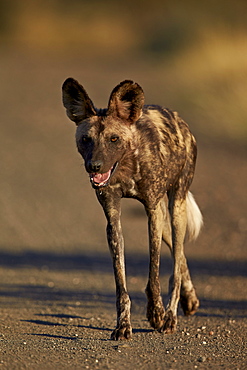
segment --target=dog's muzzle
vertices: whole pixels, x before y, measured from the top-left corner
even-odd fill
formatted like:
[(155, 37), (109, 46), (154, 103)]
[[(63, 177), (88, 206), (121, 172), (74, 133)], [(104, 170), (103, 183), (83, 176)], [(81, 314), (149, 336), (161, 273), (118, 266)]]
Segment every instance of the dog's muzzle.
[(96, 189), (107, 186), (109, 183), (109, 181), (116, 169), (118, 164), (118, 162), (116, 162), (110, 169), (108, 172), (104, 173), (90, 173), (89, 175), (91, 183), (94, 189)]

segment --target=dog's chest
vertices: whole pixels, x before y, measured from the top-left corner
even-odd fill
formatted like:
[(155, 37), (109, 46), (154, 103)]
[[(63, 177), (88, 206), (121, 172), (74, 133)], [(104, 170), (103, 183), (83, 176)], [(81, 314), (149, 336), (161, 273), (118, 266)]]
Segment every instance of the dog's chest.
[(129, 178), (127, 182), (118, 185), (121, 189), (122, 193), (122, 197), (130, 198), (134, 198), (138, 200), (148, 207), (153, 208), (157, 203), (164, 195), (166, 191), (166, 187), (163, 179), (155, 176), (145, 176), (143, 177), (139, 176), (135, 177)]

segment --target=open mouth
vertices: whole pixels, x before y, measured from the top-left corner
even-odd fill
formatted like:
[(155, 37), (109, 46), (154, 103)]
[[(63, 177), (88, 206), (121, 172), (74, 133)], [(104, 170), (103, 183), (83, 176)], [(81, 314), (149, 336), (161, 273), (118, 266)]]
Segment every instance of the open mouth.
[(90, 173), (89, 175), (92, 186), (96, 189), (98, 188), (107, 186), (111, 177), (115, 171), (118, 164), (118, 162), (116, 162), (110, 169), (108, 172), (104, 173)]

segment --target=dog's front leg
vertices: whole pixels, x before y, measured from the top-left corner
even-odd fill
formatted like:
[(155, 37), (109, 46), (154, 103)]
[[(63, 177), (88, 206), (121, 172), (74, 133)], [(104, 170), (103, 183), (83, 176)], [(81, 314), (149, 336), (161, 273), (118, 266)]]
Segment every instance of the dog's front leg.
[(147, 209), (146, 210), (148, 217), (149, 241), (150, 262), (149, 267), (149, 276), (148, 283), (146, 289), (146, 293), (148, 301), (147, 310), (147, 317), (152, 327), (156, 329), (160, 329), (163, 325), (164, 312), (165, 312), (161, 296), (161, 291), (159, 278), (160, 256), (161, 242), (162, 238), (163, 222), (163, 214), (160, 203), (156, 208), (151, 210)]
[(132, 335), (132, 329), (130, 319), (130, 310), (131, 302), (127, 290), (125, 271), (124, 242), (120, 220), (120, 197), (112, 196), (109, 198), (105, 191), (101, 194), (97, 194), (100, 202), (103, 207), (107, 220), (107, 237), (110, 251), (112, 256), (116, 288), (116, 296), (117, 318), (117, 325), (111, 336), (112, 340), (130, 339)]
[(117, 222), (109, 220), (107, 227), (107, 234), (110, 251), (112, 256), (116, 287), (116, 296), (117, 318), (117, 325), (111, 336), (112, 340), (131, 339), (132, 331), (130, 319), (130, 308), (131, 304), (129, 296), (127, 292), (126, 280), (125, 273), (124, 246), (122, 233), (121, 228), (120, 221)]

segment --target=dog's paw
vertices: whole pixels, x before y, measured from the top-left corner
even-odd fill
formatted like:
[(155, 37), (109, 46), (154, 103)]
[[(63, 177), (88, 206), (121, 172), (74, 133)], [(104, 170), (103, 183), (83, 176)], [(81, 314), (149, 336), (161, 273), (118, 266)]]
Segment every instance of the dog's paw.
[(165, 311), (164, 310), (163, 303), (155, 305), (149, 304), (147, 308), (147, 318), (151, 326), (152, 327), (157, 330), (159, 330), (162, 326), (164, 322), (164, 319), (163, 321)]
[(163, 325), (160, 327), (159, 332), (167, 334), (173, 333), (176, 331), (177, 323), (177, 317), (173, 314), (171, 310), (170, 310), (166, 312), (163, 318)]
[(116, 327), (112, 333), (111, 336), (111, 340), (116, 340), (114, 341), (121, 340), (127, 340), (131, 339), (132, 335), (132, 328), (130, 324), (125, 323), (121, 325)]
[(187, 293), (181, 294), (180, 299), (180, 303), (184, 313), (184, 315), (188, 316), (191, 315), (195, 314), (198, 308), (200, 303), (197, 297), (194, 288), (193, 291)]

